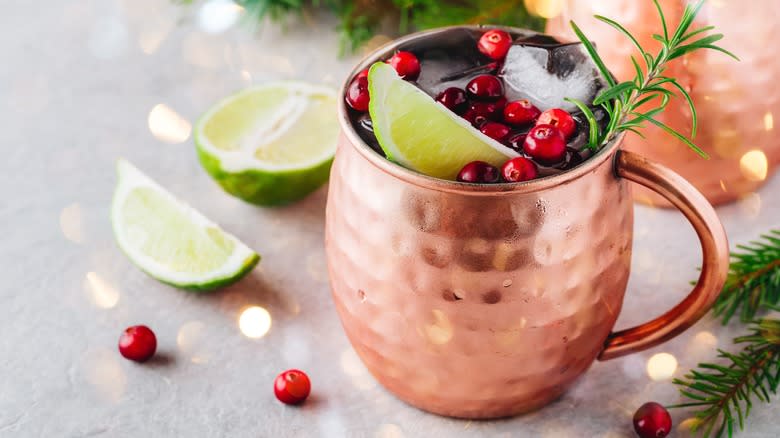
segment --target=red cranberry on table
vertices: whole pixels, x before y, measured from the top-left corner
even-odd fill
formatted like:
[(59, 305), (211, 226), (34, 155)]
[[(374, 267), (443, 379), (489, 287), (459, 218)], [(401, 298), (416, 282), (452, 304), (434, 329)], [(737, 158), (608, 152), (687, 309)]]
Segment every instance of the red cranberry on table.
[(502, 97), (493, 102), (470, 102), (466, 111), (462, 117), (469, 121), (474, 127), (481, 127), (486, 122), (491, 120), (496, 121), (501, 120), (502, 112), (506, 104), (506, 98)]
[(537, 124), (548, 124), (557, 127), (562, 133), (566, 139), (570, 138), (576, 129), (576, 123), (570, 114), (565, 110), (557, 108), (545, 110), (538, 118)]
[(504, 93), (503, 85), (501, 81), (498, 77), (493, 75), (484, 74), (476, 77), (467, 84), (466, 90), (468, 94), (472, 99), (481, 100), (486, 100), (491, 101), (500, 99)]
[(660, 404), (653, 402), (649, 402), (642, 405), (635, 413), (633, 419), (634, 430), (640, 438), (661, 438), (665, 437), (670, 433), (672, 425), (671, 417), (668, 411)]
[(477, 45), (480, 52), (494, 60), (499, 60), (505, 57), (512, 44), (512, 38), (507, 32), (497, 29), (486, 31), (480, 38)]
[(146, 326), (142, 325), (137, 325), (126, 328), (119, 339), (118, 346), (121, 355), (127, 359), (139, 362), (144, 362), (153, 356), (156, 350), (157, 342), (154, 332)]
[(488, 163), (481, 161), (474, 161), (467, 164), (462, 168), (457, 177), (457, 181), (471, 183), (495, 183), (499, 181), (499, 170)]
[(360, 74), (354, 78), (347, 89), (345, 99), (348, 105), (356, 111), (364, 112), (368, 110), (369, 103), (370, 99), (368, 87), (368, 80), (366, 76), (361, 76)]
[(538, 173), (538, 168), (534, 162), (524, 157), (516, 157), (507, 161), (501, 168), (501, 173), (505, 181), (510, 182), (519, 182), (531, 180), (537, 177)]
[(503, 142), (510, 132), (510, 128), (505, 125), (497, 122), (490, 121), (485, 123), (481, 126), (480, 131), (487, 136), (499, 142)]
[(457, 114), (461, 114), (468, 108), (468, 104), (465, 91), (456, 87), (451, 87), (444, 90), (436, 96), (436, 101), (442, 104), (449, 109)]
[(565, 157), (566, 149), (566, 142), (564, 137), (560, 130), (554, 126), (546, 124), (539, 124), (530, 130), (525, 140), (523, 147), (524, 152), (540, 163), (547, 165), (558, 163)]
[(412, 81), (416, 80), (419, 76), (421, 70), (419, 60), (413, 53), (406, 51), (399, 51), (390, 58), (389, 63), (396, 71), (401, 78)]
[(311, 388), (311, 384), (307, 375), (302, 371), (295, 369), (290, 369), (279, 374), (274, 381), (274, 392), (277, 399), (286, 404), (298, 404), (304, 401), (309, 395)]
[(525, 125), (533, 122), (540, 116), (541, 111), (529, 101), (526, 98), (521, 100), (515, 101), (508, 103), (504, 109), (504, 120), (508, 123), (515, 125)]

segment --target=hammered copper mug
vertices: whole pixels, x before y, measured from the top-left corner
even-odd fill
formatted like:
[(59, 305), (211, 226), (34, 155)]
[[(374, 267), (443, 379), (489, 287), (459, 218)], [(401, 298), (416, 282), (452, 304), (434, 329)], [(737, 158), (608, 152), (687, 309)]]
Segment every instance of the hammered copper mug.
[[(353, 129), (343, 101), (339, 110), (342, 133), (331, 174), (326, 215), (326, 250), (333, 298), (347, 336), (369, 371), (391, 392), (416, 407), (442, 415), (471, 418), (490, 418), (514, 415), (543, 406), (560, 396), (596, 359), (607, 360), (654, 346), (678, 335), (708, 311), (724, 282), (728, 265), (727, 237), (712, 207), (690, 184), (669, 170), (634, 153), (620, 151), (621, 137), (572, 171), (520, 184), (474, 185), (436, 179), (413, 172), (383, 158), (367, 146)], [(630, 268), (633, 228), (633, 211), (630, 180), (659, 192), (686, 215), (700, 238), (704, 261), (698, 283), (684, 300), (653, 321), (613, 333), (612, 329), (621, 309)], [(370, 55), (349, 76), (422, 38), (433, 38), (445, 28), (404, 37)]]

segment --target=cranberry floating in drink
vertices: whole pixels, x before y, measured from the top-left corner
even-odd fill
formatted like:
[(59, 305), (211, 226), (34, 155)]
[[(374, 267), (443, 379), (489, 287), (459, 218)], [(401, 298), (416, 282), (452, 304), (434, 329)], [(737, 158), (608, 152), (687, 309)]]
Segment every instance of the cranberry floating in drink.
[[(460, 28), (444, 33), (440, 39), (414, 42), (401, 47), (382, 63), (375, 63), (367, 76), (361, 71), (347, 90), (346, 100), (353, 125), (367, 144), (390, 160), (429, 176), (469, 183), (514, 183), (552, 175), (570, 170), (589, 158), (593, 153), (587, 146), (590, 128), (586, 116), (568, 99), (575, 99), (590, 107), (600, 127), (609, 122), (603, 110), (591, 104), (605, 83), (586, 51), (579, 42), (563, 44), (548, 36), (497, 29), (476, 30)], [(378, 99), (383, 103), (366, 114), (370, 99)], [(392, 85), (401, 78), (407, 85)]]

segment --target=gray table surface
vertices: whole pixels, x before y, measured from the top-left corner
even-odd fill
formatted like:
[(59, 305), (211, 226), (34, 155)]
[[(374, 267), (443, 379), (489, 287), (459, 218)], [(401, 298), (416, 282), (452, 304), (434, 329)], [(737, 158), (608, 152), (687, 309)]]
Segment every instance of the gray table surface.
[[(713, 357), (715, 346), (728, 348), (739, 327), (724, 328), (709, 317), (666, 345), (621, 359), (597, 364), (563, 398), (539, 412), (502, 421), (464, 421), (438, 417), (410, 408), (385, 391), (369, 376), (345, 339), (329, 296), (323, 248), (324, 189), (288, 208), (258, 209), (224, 194), (198, 166), (189, 128), (200, 113), (229, 92), (273, 78), (299, 78), (336, 85), (356, 58), (337, 58), (338, 37), (329, 18), (308, 16), (291, 21), (286, 32), (275, 26), (236, 27), (215, 34), (225, 10), (182, 7), (166, 0), (97, 0), (36, 2), (5, 0), (0, 5), (0, 148), (0, 228), (5, 232), (0, 249), (0, 437), (152, 437), (175, 436), (210, 437), (419, 437), (498, 436), (539, 437), (632, 437), (631, 414), (643, 401), (678, 402), (670, 376), (680, 376), (699, 361)], [(115, 179), (114, 162), (122, 155), (263, 255), (261, 265), (239, 284), (211, 295), (196, 295), (169, 288), (142, 274), (116, 249), (107, 215)], [(659, 313), (681, 298), (701, 259), (693, 231), (676, 212), (637, 207), (635, 250), (630, 288), (618, 326), (625, 327)], [(734, 243), (746, 241), (780, 223), (780, 179), (776, 175), (762, 190), (718, 211)], [(159, 342), (158, 359), (142, 366), (123, 360), (115, 348), (121, 329), (140, 322), (155, 329)], [(275, 401), (271, 388), (274, 375), (292, 366), (306, 370), (315, 384), (312, 398), (300, 408), (287, 407)], [(755, 407), (745, 437), (777, 437), (780, 402)], [(238, 325), (239, 315), (249, 306), (259, 306), (270, 312), (271, 327), (261, 338), (247, 338)], [(674, 410), (675, 424), (684, 422), (686, 411)]]

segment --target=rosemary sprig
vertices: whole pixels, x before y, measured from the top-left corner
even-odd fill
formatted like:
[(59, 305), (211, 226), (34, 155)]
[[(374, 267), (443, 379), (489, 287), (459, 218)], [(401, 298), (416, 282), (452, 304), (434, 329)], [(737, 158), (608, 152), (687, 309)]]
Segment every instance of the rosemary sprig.
[(770, 394), (776, 394), (780, 378), (780, 319), (765, 319), (753, 325), (751, 334), (734, 339), (734, 343), (745, 345), (739, 353), (730, 353), (720, 350), (718, 357), (725, 360), (726, 364), (703, 363), (686, 375), (684, 379), (676, 379), (672, 382), (680, 387), (680, 394), (691, 401), (669, 407), (673, 408), (688, 407), (696, 407), (695, 422), (691, 430), (700, 432), (703, 437), (732, 437), (736, 425), (742, 430), (751, 410), (754, 398), (765, 403), (770, 403)]
[[(601, 106), (609, 116), (609, 122), (604, 129), (600, 128), (593, 111), (585, 104), (572, 99), (567, 99), (580, 109), (588, 121), (592, 133), (586, 146), (595, 151), (616, 137), (620, 132), (631, 131), (641, 135), (640, 129), (647, 123), (657, 126), (684, 143), (704, 158), (706, 153), (693, 143), (697, 128), (697, 114), (693, 100), (685, 88), (675, 78), (663, 75), (670, 61), (697, 50), (708, 49), (719, 51), (738, 60), (734, 54), (714, 44), (723, 38), (722, 34), (701, 35), (712, 30), (712, 26), (690, 30), (692, 23), (706, 0), (686, 5), (677, 28), (671, 33), (663, 11), (657, 0), (653, 0), (659, 15), (663, 33), (651, 36), (662, 44), (660, 50), (654, 54), (647, 51), (627, 29), (614, 20), (598, 15), (595, 18), (613, 27), (630, 40), (640, 53), (644, 69), (633, 55), (631, 59), (637, 74), (632, 81), (617, 82), (609, 71), (593, 45), (573, 20), (571, 26), (607, 82), (608, 87), (599, 94), (593, 102), (593, 106)], [(671, 98), (679, 94), (686, 100), (691, 112), (692, 123), (690, 139), (656, 118), (667, 106)]]
[(723, 324), (727, 324), (734, 315), (739, 311), (739, 317), (742, 322), (748, 322), (754, 320), (758, 311), (776, 308), (780, 301), (780, 228), (761, 236), (761, 240), (751, 242), (747, 245), (738, 245), (739, 252), (731, 253), (732, 261), (729, 274), (724, 287), (714, 306), (715, 314), (722, 317)]

